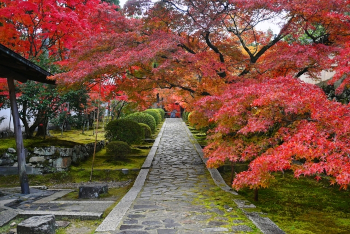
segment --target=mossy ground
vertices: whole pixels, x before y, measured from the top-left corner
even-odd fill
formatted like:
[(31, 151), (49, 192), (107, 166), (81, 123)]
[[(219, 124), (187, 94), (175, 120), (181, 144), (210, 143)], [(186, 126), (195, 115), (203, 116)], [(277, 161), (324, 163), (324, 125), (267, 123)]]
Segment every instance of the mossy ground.
[[(69, 148), (79, 144), (84, 144), (91, 143), (95, 141), (95, 135), (93, 135), (94, 131), (92, 130), (86, 131), (83, 135), (81, 130), (70, 130), (63, 132), (63, 135), (61, 135), (61, 131), (50, 131), (50, 136), (45, 137), (45, 139), (42, 137), (34, 137), (30, 139), (24, 139), (23, 142), (26, 149), (32, 150), (36, 147), (44, 147), (51, 146), (64, 147)], [(9, 138), (5, 139), (1, 139), (0, 150), (0, 154), (5, 153), (8, 148), (12, 148), (16, 149), (16, 145), (15, 138)], [(104, 140), (104, 130), (99, 128), (97, 141)]]
[[(340, 190), (338, 186), (330, 186), (329, 180), (325, 179), (318, 182), (314, 179), (309, 177), (303, 177), (298, 179), (294, 178), (292, 172), (285, 172), (284, 174), (280, 173), (275, 173), (275, 181), (266, 189), (259, 190), (259, 202), (254, 201), (254, 191), (247, 189), (243, 189), (239, 191), (240, 196), (257, 206), (253, 211), (262, 211), (282, 229), (287, 233), (303, 234), (320, 233), (350, 233), (350, 195), (349, 190)], [(230, 187), (231, 167), (229, 165), (218, 169), (225, 181)], [(243, 163), (235, 165), (235, 171), (238, 172), (248, 169), (248, 165)], [(189, 127), (195, 138), (201, 140), (203, 138), (202, 133), (193, 128)], [(202, 141), (201, 145), (206, 142)], [(231, 198), (224, 198), (226, 200)]]
[[(202, 177), (201, 181), (208, 181), (207, 185), (199, 187), (193, 189), (195, 193), (200, 194), (195, 198), (193, 202), (194, 204), (204, 206), (208, 210), (204, 215), (210, 216), (206, 223), (213, 221), (224, 221), (229, 224), (221, 226), (231, 230), (233, 225), (244, 225), (248, 226), (252, 228), (252, 233), (262, 233), (246, 216), (237, 206), (234, 201), (234, 199), (244, 199), (241, 197), (224, 191), (220, 188), (215, 185), (208, 171), (207, 170), (206, 174), (201, 176)], [(223, 215), (219, 214), (214, 210), (220, 210)], [(228, 207), (234, 208), (232, 210), (228, 210)]]
[[(237, 192), (246, 199), (255, 205), (263, 212), (283, 230), (287, 233), (303, 234), (320, 233), (350, 233), (350, 196), (349, 191), (344, 190), (340, 190), (338, 186), (331, 186), (328, 180), (324, 179), (318, 182), (314, 179), (309, 177), (303, 177), (296, 179), (291, 171), (282, 173), (274, 173), (275, 179), (268, 188), (259, 190), (259, 201), (254, 201), (254, 194), (253, 190), (247, 189), (243, 189)], [(229, 166), (224, 167), (219, 170), (225, 181), (229, 185), (231, 171)], [(248, 164), (240, 164), (236, 167), (236, 172), (247, 169)]]
[(302, 178), (296, 179), (291, 172), (285, 172), (284, 175), (280, 173), (275, 174), (276, 180), (269, 188), (259, 190), (259, 202), (253, 202), (253, 192), (247, 188), (238, 192), (248, 200), (252, 202), (264, 212), (281, 228), (288, 233), (350, 233), (350, 198), (349, 191), (340, 190), (338, 186), (330, 186), (328, 181), (322, 181), (318, 182), (314, 179), (310, 178)]

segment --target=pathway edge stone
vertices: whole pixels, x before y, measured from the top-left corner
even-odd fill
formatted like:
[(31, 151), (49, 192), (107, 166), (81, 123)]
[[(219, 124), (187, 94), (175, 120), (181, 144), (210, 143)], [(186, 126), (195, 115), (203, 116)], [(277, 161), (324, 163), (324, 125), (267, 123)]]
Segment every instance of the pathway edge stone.
[(142, 169), (149, 169), (151, 167), (153, 159), (155, 155), (159, 145), (160, 140), (164, 130), (165, 126), (165, 120), (163, 124), (163, 125), (150, 151), (144, 163), (141, 168)]
[[(284, 234), (285, 232), (278, 227), (274, 222), (267, 217), (261, 217), (258, 213), (254, 212), (248, 212), (242, 208), (240, 208), (238, 202), (234, 201), (236, 204), (254, 224), (262, 233), (267, 234)], [(211, 169), (207, 168), (210, 173), (213, 180), (218, 187), (227, 192), (229, 192), (235, 195), (239, 195), (234, 190), (227, 185), (221, 176), (217, 169), (213, 168)], [(196, 150), (205, 164), (208, 159), (204, 158), (204, 155), (201, 147), (187, 126), (185, 122), (182, 122), (185, 129), (191, 141), (195, 147)]]
[[(222, 189), (227, 192), (229, 192), (235, 195), (239, 195), (234, 190), (227, 185), (221, 176), (217, 169), (213, 168), (207, 168), (207, 169), (210, 173), (212, 178), (216, 185)], [(208, 159), (204, 158), (204, 155), (201, 147), (197, 141), (193, 136), (193, 135), (188, 128), (185, 122), (182, 122), (185, 129), (198, 154), (199, 154), (205, 165)]]
[(112, 210), (103, 221), (97, 228), (94, 232), (99, 232), (114, 231), (118, 226), (123, 218), (125, 214), (131, 206), (134, 201), (143, 187), (145, 181), (149, 172), (150, 167), (159, 145), (160, 139), (162, 135), (165, 128), (166, 122), (164, 122), (162, 127), (142, 167), (138, 176), (135, 181), (133, 186), (124, 196)]

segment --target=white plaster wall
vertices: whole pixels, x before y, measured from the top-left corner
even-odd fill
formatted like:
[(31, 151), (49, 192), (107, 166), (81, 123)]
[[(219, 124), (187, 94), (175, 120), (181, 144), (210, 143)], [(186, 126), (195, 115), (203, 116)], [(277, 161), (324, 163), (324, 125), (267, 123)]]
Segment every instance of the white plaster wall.
[[(11, 114), (11, 109), (9, 108), (5, 109), (1, 109), (0, 112), (0, 116), (2, 116), (6, 117), (0, 125), (0, 132), (3, 131), (11, 129), (9, 130), (13, 131), (14, 129), (13, 124), (13, 120)], [(24, 129), (22, 121), (20, 120), (21, 125), (22, 127), (22, 131), (24, 131)], [(11, 115), (11, 119), (10, 117)]]
[(312, 78), (307, 75), (303, 75), (299, 78), (303, 81), (307, 83), (316, 84), (321, 82), (324, 81), (331, 79), (334, 76), (335, 72), (333, 71), (327, 71), (323, 70), (321, 73), (320, 79), (316, 79), (318, 80)]

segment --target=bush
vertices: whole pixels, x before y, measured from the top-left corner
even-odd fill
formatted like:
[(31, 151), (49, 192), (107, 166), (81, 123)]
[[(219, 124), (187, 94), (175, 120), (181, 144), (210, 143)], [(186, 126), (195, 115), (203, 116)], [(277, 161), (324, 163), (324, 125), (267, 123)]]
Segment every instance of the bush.
[(131, 148), (130, 147), (126, 142), (120, 141), (111, 141), (106, 147), (106, 151), (107, 155), (113, 156), (116, 159), (124, 158), (131, 152)]
[(186, 122), (188, 122), (188, 118), (190, 114), (190, 112), (184, 111), (182, 115), (182, 119)]
[(150, 114), (138, 112), (136, 112), (127, 116), (125, 119), (132, 120), (138, 123), (142, 123), (146, 124), (151, 128), (152, 132), (155, 132), (156, 126), (156, 122), (153, 116), (150, 115)]
[(145, 137), (146, 138), (150, 138), (152, 133), (151, 129), (148, 125), (143, 123), (139, 123), (140, 126), (144, 129)]
[(165, 113), (164, 109), (160, 108), (156, 108), (152, 110), (157, 110), (160, 114), (161, 115), (161, 119), (164, 120), (165, 118)]
[(161, 115), (159, 111), (154, 109), (148, 109), (143, 112), (149, 114), (153, 116), (155, 120), (157, 125), (162, 121)]
[(105, 129), (106, 133), (105, 136), (107, 140), (112, 141), (123, 141), (128, 143), (129, 144), (138, 144), (142, 142), (144, 138), (145, 132), (144, 134), (144, 129), (136, 122), (132, 120), (128, 119), (120, 119), (111, 121), (106, 125)]

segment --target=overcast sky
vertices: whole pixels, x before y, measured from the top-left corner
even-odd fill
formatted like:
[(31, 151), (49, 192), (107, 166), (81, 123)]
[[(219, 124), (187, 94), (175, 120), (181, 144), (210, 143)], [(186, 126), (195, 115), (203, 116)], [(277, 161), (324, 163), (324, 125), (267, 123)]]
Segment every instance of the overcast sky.
[(123, 7), (125, 3), (127, 0), (119, 0), (121, 8), (122, 7)]
[[(279, 27), (275, 24), (271, 22), (263, 22), (265, 23), (260, 23), (257, 27), (258, 30), (267, 31), (269, 29), (273, 29), (271, 30), (275, 33), (273, 34), (278, 34), (280, 30), (280, 27)], [(119, 0), (121, 8), (122, 6), (122, 9), (124, 5), (127, 0)]]

